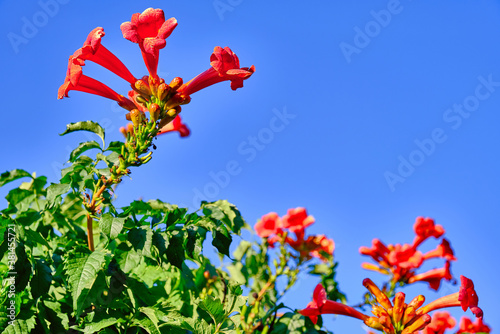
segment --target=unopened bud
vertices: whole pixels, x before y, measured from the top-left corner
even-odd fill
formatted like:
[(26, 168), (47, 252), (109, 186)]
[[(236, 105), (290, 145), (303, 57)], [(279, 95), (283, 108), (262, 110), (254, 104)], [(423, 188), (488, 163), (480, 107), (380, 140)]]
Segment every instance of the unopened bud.
[(210, 278), (210, 274), (209, 271), (204, 271), (203, 275), (205, 279), (209, 280), (208, 279)]
[(175, 77), (170, 83), (169, 85), (173, 90), (177, 90), (183, 83), (183, 79), (179, 77)]
[(174, 107), (173, 109), (171, 109), (167, 111), (167, 115), (170, 117), (175, 117), (177, 115), (177, 111)]
[(370, 317), (366, 319), (365, 318), (364, 322), (366, 325), (370, 327), (378, 330), (382, 330), (383, 328), (382, 324), (380, 322), (378, 317)]
[(147, 99), (140, 95), (136, 96), (136, 101), (142, 104), (146, 105), (148, 101)]
[(149, 96), (151, 96), (151, 90), (150, 88), (146, 82), (140, 79), (141, 80), (137, 80), (134, 85), (135, 89), (140, 93)]
[(188, 94), (188, 96), (183, 96), (183, 102), (179, 103), (182, 105), (183, 105), (187, 104), (191, 102), (191, 98)]
[(132, 123), (133, 121), (134, 127), (138, 127), (142, 122), (144, 113), (143, 112), (138, 110), (139, 109), (135, 109), (130, 112)]
[(168, 85), (164, 83), (163, 83), (159, 85), (157, 93), (158, 94), (158, 98), (162, 101), (166, 99), (169, 94), (172, 90), (172, 88)]
[(119, 130), (126, 139), (127, 136), (127, 129), (126, 131), (125, 127), (120, 127)]
[(160, 114), (161, 109), (159, 105), (155, 103), (152, 103), (149, 107), (150, 120), (155, 123), (158, 119)]
[(166, 104), (165, 107), (167, 110), (175, 107), (182, 104), (186, 104), (184, 102), (188, 97), (181, 96), (180, 94), (176, 94), (169, 99)]
[(158, 96), (157, 95), (157, 90), (159, 83), (159, 78), (157, 77), (149, 76), (148, 80), (149, 84), (149, 88), (151, 89), (152, 95)]

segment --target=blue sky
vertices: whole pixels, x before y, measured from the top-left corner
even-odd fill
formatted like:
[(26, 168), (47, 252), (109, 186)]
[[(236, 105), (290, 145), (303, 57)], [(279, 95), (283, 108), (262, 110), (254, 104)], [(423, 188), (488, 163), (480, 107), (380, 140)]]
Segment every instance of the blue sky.
[[(459, 260), (451, 266), (456, 277), (462, 274), (474, 280), (487, 323), (498, 332), (500, 325), (498, 306), (498, 257), (500, 181), (498, 152), (500, 115), (500, 1), (398, 1), (310, 2), (230, 0), (189, 2), (129, 1), (92, 1), (58, 0), (56, 7), (52, 1), (0, 1), (0, 46), (3, 110), (0, 126), (0, 171), (22, 168), (55, 181), (72, 148), (86, 138), (82, 133), (59, 137), (67, 123), (90, 119), (107, 127), (107, 142), (121, 138), (117, 129), (125, 123), (123, 110), (110, 100), (78, 92), (70, 92), (71, 99), (56, 100), (57, 90), (64, 80), (68, 56), (81, 46), (90, 30), (101, 25), (106, 33), (102, 43), (123, 61), (137, 78), (147, 73), (138, 46), (122, 38), (119, 25), (150, 6), (163, 8), (167, 17), (176, 16), (179, 24), (160, 54), (159, 75), (169, 79), (181, 75), (186, 81), (208, 68), (213, 46), (230, 46), (239, 57), (242, 66), (256, 65), (256, 74), (234, 93), (226, 82), (196, 93), (181, 114), (193, 133), (185, 140), (172, 133), (159, 138), (153, 160), (118, 187), (118, 206), (138, 198), (162, 200), (194, 208), (200, 200), (227, 199), (236, 204), (250, 224), (272, 210), (282, 215), (291, 207), (304, 206), (317, 219), (310, 232), (325, 233), (336, 241), (335, 258), (340, 262), (338, 278), (351, 303), (357, 303), (364, 292), (361, 282), (368, 275), (380, 283), (381, 277), (361, 270), (358, 248), (377, 237), (388, 243), (412, 242), (412, 226), (416, 216), (430, 216), (443, 226)], [(120, 92), (126, 92), (128, 83), (89, 62), (84, 72)], [(292, 306), (303, 307), (307, 303), (317, 282), (304, 276), (288, 301)], [(326, 316), (329, 329), (339, 332), (364, 333), (357, 320)], [(404, 290), (409, 296), (424, 292), (429, 301), (459, 288), (448, 285), (435, 294), (422, 283)], [(437, 243), (429, 240), (423, 247), (431, 250)], [(9, 189), (0, 189), (2, 199)], [(459, 319), (461, 310), (452, 313)]]

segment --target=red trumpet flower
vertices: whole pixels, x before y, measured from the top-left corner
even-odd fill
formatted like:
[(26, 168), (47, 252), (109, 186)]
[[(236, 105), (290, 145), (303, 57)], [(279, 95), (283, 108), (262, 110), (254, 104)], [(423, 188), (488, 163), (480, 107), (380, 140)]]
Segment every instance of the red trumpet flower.
[(224, 81), (230, 80), (232, 90), (243, 87), (243, 80), (247, 79), (255, 72), (255, 68), (253, 65), (249, 68), (246, 67), (240, 68), (238, 57), (232, 51), (229, 47), (222, 48), (218, 46), (216, 46), (210, 58), (210, 64), (212, 67), (197, 76), (179, 88), (178, 92), (188, 96), (202, 89), (214, 84)]
[(157, 69), (159, 57), (159, 50), (166, 46), (166, 40), (177, 26), (177, 21), (174, 17), (166, 21), (163, 10), (159, 9), (147, 8), (142, 14), (138, 13), (133, 14), (130, 22), (125, 22), (120, 26), (124, 38), (138, 44), (147, 68), (152, 77), (157, 78)]

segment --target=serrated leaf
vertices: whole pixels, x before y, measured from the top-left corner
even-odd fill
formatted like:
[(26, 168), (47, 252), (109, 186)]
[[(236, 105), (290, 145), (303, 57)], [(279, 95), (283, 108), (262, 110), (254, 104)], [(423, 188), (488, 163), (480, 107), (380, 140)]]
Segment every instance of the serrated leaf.
[(160, 329), (158, 325), (159, 320), (158, 319), (153, 308), (149, 307), (142, 307), (138, 309), (149, 318), (157, 330), (160, 331)]
[(62, 136), (69, 133), (77, 131), (87, 131), (92, 132), (96, 134), (101, 138), (103, 142), (103, 147), (104, 145), (105, 132), (104, 130), (99, 124), (92, 121), (83, 121), (81, 122), (71, 123), (66, 126), (67, 127), (65, 131), (64, 132), (60, 134)]
[(222, 221), (228, 228), (235, 233), (239, 233), (242, 227), (246, 224), (236, 206), (232, 204), (225, 200), (221, 200), (209, 203), (203, 202), (201, 207), (205, 216)]
[(41, 319), (41, 323), (45, 322), (48, 327), (48, 332), (53, 333), (63, 333), (68, 332), (69, 320), (67, 315), (61, 311), (61, 304), (58, 302), (52, 302), (47, 300), (43, 300), (43, 302), (39, 302), (38, 307), (40, 311), (39, 319)]
[(31, 331), (35, 326), (35, 319), (24, 320), (20, 319), (15, 319), (12, 324), (8, 326), (7, 327), (2, 333), (3, 334), (23, 334), (30, 333)]
[(225, 255), (229, 256), (229, 248), (232, 241), (232, 238), (228, 231), (224, 225), (220, 225), (214, 233), (213, 231), (213, 236), (212, 245), (216, 247), (219, 252)]
[(151, 251), (153, 231), (149, 227), (141, 226), (143, 227), (131, 229), (128, 234), (128, 239), (133, 246), (136, 251), (141, 254), (145, 256), (152, 257)]
[(40, 244), (45, 246), (50, 249), (50, 246), (46, 239), (42, 236), (40, 232), (34, 231), (27, 227), (24, 231), (25, 234), (28, 238), (27, 243), (30, 244)]
[(181, 269), (182, 269), (182, 265), (185, 259), (185, 252), (183, 246), (183, 241), (184, 237), (182, 232), (174, 231), (171, 235), (169, 239), (169, 244), (166, 253), (168, 261), (173, 265)]
[(105, 150), (106, 151), (112, 151), (120, 154), (121, 152), (122, 146), (123, 148), (124, 143), (119, 141), (111, 141), (109, 145)]
[(51, 203), (54, 201), (56, 197), (61, 195), (64, 194), (70, 190), (70, 185), (68, 184), (56, 184), (52, 183), (48, 188), (47, 186), (47, 193), (46, 198), (49, 203)]
[(81, 332), (90, 334), (93, 333), (97, 333), (101, 330), (115, 324), (125, 322), (125, 320), (118, 317), (118, 318), (113, 315), (107, 314), (100, 312), (94, 314), (90, 321), (84, 321), (84, 329), (77, 328), (73, 328)]
[(49, 290), (52, 279), (52, 272), (50, 268), (44, 260), (37, 259), (35, 265), (35, 273), (30, 283), (31, 288), (31, 292), (34, 298), (37, 299), (41, 296), (45, 295)]
[(90, 254), (79, 252), (75, 253), (68, 259), (65, 267), (71, 289), (73, 300), (73, 308), (77, 315), (78, 316), (81, 312), (81, 308), (97, 277), (98, 273), (102, 269), (105, 262), (105, 254), (100, 251), (95, 251)]
[(107, 213), (103, 215), (99, 221), (99, 227), (104, 234), (111, 239), (113, 239), (117, 237), (120, 233), (121, 232), (126, 219), (127, 218), (120, 218), (114, 217), (109, 213)]
[(16, 260), (14, 270), (17, 273), (16, 278), (16, 293), (19, 293), (23, 291), (27, 285), (31, 277), (32, 271), (32, 266), (30, 261), (27, 256), (25, 249), (25, 245), (21, 242), (18, 242), (16, 249)]
[(7, 171), (1, 174), (0, 175), (0, 187), (1, 187), (8, 183), (21, 178), (26, 177), (33, 177), (29, 173), (24, 170), (20, 169), (15, 169), (11, 171)]
[(70, 154), (70, 156), (69, 161), (72, 162), (84, 152), (88, 150), (97, 148), (101, 149), (101, 148), (100, 144), (95, 141), (86, 141), (88, 142), (83, 142), (78, 145), (78, 147), (73, 150)]
[(215, 324), (219, 324), (223, 322), (226, 316), (224, 311), (224, 307), (222, 303), (219, 299), (215, 299), (211, 296), (207, 296), (199, 305), (199, 307), (207, 312), (213, 320)]
[(158, 327), (146, 316), (140, 316), (135, 318), (134, 317), (133, 324), (134, 324), (144, 329), (147, 333), (154, 334), (161, 334), (161, 333)]

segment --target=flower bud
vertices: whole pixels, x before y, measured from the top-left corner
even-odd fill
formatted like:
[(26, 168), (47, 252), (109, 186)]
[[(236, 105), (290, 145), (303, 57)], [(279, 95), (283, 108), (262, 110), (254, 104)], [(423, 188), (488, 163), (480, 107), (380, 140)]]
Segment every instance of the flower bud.
[(136, 81), (134, 85), (135, 89), (140, 93), (147, 96), (151, 96), (151, 90), (147, 83), (141, 79), (140, 79)]
[(152, 103), (149, 107), (150, 120), (155, 123), (158, 119), (160, 114), (161, 109), (159, 105), (155, 103)]
[(132, 123), (133, 121), (134, 127), (138, 127), (142, 122), (144, 118), (144, 114), (143, 112), (138, 110), (139, 109), (135, 109), (130, 112)]
[(143, 97), (144, 96), (139, 95), (137, 96), (136, 97), (136, 101), (142, 104), (146, 105), (148, 101), (148, 100)]
[(168, 116), (173, 117), (177, 116), (177, 114), (179, 114), (181, 110), (181, 107), (179, 106), (175, 106), (177, 107), (168, 110), (167, 113)]
[[(166, 110), (171, 109), (179, 105), (188, 103), (190, 100), (190, 98), (189, 96), (185, 97), (180, 95), (181, 94), (176, 94), (168, 100), (165, 106)], [(188, 102), (184, 102), (188, 99), (189, 99), (189, 101)]]
[(127, 137), (127, 129), (126, 131), (125, 127), (120, 127), (119, 130), (126, 139)]
[(175, 77), (170, 83), (169, 85), (173, 90), (177, 90), (183, 83), (183, 79), (179, 77)]
[(149, 76), (148, 80), (150, 89), (151, 89), (152, 95), (157, 96), (157, 91), (159, 83), (159, 78), (157, 77)]
[(207, 278), (207, 281), (210, 277), (210, 274), (208, 270), (206, 271), (204, 271), (203, 275), (206, 280)]
[(163, 83), (159, 85), (157, 93), (158, 94), (158, 98), (162, 101), (166, 99), (169, 94), (172, 90), (172, 88), (168, 85), (164, 83)]

